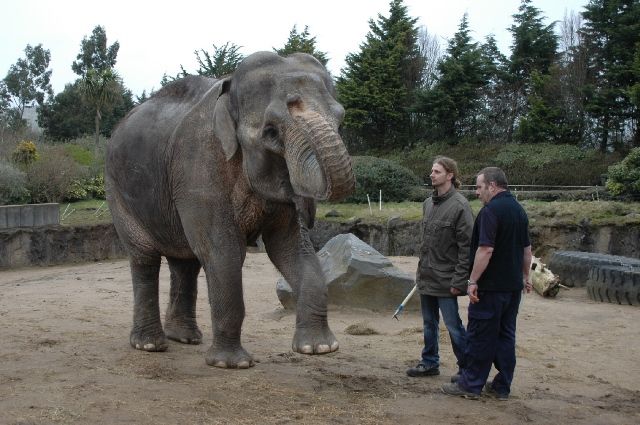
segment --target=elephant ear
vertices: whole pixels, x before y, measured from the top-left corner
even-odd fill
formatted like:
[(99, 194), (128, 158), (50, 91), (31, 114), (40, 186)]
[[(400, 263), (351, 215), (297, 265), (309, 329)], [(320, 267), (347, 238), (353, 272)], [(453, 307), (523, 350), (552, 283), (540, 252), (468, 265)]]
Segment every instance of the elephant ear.
[(214, 129), (214, 133), (220, 141), (227, 160), (231, 160), (238, 148), (238, 143), (236, 135), (236, 124), (231, 115), (230, 110), (229, 94), (228, 93), (231, 80), (226, 78), (222, 82), (219, 94), (215, 105), (213, 121)]

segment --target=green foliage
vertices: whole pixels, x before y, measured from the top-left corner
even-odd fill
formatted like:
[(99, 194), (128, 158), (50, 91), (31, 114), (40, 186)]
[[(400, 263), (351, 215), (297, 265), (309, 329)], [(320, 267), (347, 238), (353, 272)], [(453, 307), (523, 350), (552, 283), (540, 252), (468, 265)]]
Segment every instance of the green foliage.
[(640, 195), (640, 148), (635, 148), (619, 163), (608, 168), (608, 178), (606, 184), (607, 189), (614, 195)]
[(85, 146), (73, 143), (66, 143), (63, 145), (66, 153), (68, 155), (76, 162), (81, 165), (86, 166), (91, 166), (94, 161), (94, 155), (92, 151)]
[(13, 167), (10, 163), (0, 160), (0, 205), (17, 204), (23, 203), (29, 199), (29, 193), (26, 187), (26, 177), (25, 173)]
[(580, 161), (584, 160), (588, 153), (573, 145), (564, 145), (544, 144), (530, 145), (524, 144), (520, 145), (516, 144), (510, 144), (502, 147), (495, 158), (496, 166), (503, 167), (507, 167), (516, 162), (522, 163), (529, 169), (539, 170), (555, 162), (563, 162)]
[(289, 37), (283, 48), (278, 49), (274, 48), (273, 50), (281, 56), (286, 56), (295, 53), (306, 53), (313, 56), (324, 65), (326, 66), (328, 59), (326, 53), (316, 49), (316, 37), (311, 37), (307, 25), (302, 33), (298, 33), (296, 24), (289, 33)]
[(38, 159), (38, 154), (37, 149), (35, 145), (32, 141), (25, 141), (20, 142), (16, 147), (12, 154), (11, 158), (13, 163), (18, 165), (23, 169), (25, 169), (31, 164)]
[[(194, 52), (200, 67), (197, 71), (198, 75), (202, 75), (214, 78), (220, 78), (226, 75), (233, 73), (244, 57), (239, 51), (240, 47), (232, 43), (228, 42), (219, 47), (213, 44), (213, 53), (211, 54), (203, 49)], [(183, 76), (187, 73), (182, 69)]]
[(369, 24), (370, 30), (358, 53), (349, 54), (346, 59), (346, 65), (337, 81), (338, 98), (346, 110), (345, 119), (343, 124), (345, 140), (351, 151), (363, 151), (367, 148), (389, 148), (402, 145), (410, 139), (412, 121), (410, 111), (415, 89), (420, 86), (424, 61), (417, 44), (418, 30), (415, 26), (417, 19), (409, 17), (406, 7), (401, 0), (392, 0), (388, 17), (379, 16), (377, 21), (370, 20)]
[(90, 199), (105, 199), (104, 177), (102, 174), (97, 176), (72, 181), (70, 185), (67, 189), (63, 199), (66, 202), (73, 202)]
[(531, 5), (532, 0), (522, 0), (517, 13), (513, 15), (514, 23), (509, 29), (513, 36), (512, 52), (510, 60), (510, 71), (515, 78), (527, 84), (531, 74), (536, 71), (542, 74), (547, 74), (549, 69), (556, 59), (558, 44), (558, 37), (554, 32), (555, 21), (547, 26), (543, 24), (544, 17), (539, 9)]
[[(588, 69), (587, 81), (584, 88), (586, 95), (586, 109), (595, 125), (595, 130), (600, 149), (605, 153), (615, 139), (623, 139), (630, 135), (624, 130), (631, 120), (640, 120), (640, 109), (634, 105), (631, 98), (633, 85), (640, 82), (640, 74), (633, 71), (636, 47), (640, 41), (640, 2), (623, 0), (591, 0), (585, 7), (583, 14), (585, 22), (581, 33), (584, 39)], [(640, 129), (636, 126), (632, 139), (637, 144), (640, 140)]]
[(112, 69), (115, 65), (118, 52), (120, 47), (117, 41), (107, 48), (107, 37), (105, 28), (101, 26), (95, 26), (90, 37), (84, 37), (81, 43), (80, 51), (72, 65), (72, 70), (79, 76), (84, 77), (90, 69), (100, 72)]
[(426, 133), (437, 140), (448, 140), (454, 142), (464, 137), (477, 133), (476, 123), (482, 90), (488, 83), (487, 59), (483, 55), (483, 51), (476, 43), (472, 42), (469, 29), (467, 15), (465, 14), (454, 37), (450, 40), (445, 57), (438, 64), (439, 77), (433, 88), (423, 91), (418, 94), (415, 111), (426, 115), (428, 124)]
[(411, 170), (414, 174), (422, 178), (424, 182), (429, 182), (430, 169), (434, 158), (439, 155), (444, 155), (455, 159), (458, 163), (462, 184), (473, 185), (478, 171), (487, 166), (499, 166), (505, 171), (510, 184), (567, 185), (602, 185), (601, 176), (606, 173), (608, 166), (619, 160), (618, 154), (604, 154), (591, 150), (583, 150), (573, 145), (535, 144), (505, 144), (507, 145), (464, 143), (453, 145), (439, 143), (428, 145), (420, 145), (410, 150), (398, 151), (390, 154), (386, 157)]
[[(56, 141), (66, 141), (76, 139), (95, 132), (95, 110), (87, 102), (80, 86), (82, 81), (78, 79), (75, 83), (66, 85), (64, 90), (48, 101), (38, 110), (38, 123), (42, 127), (47, 138)], [(119, 120), (127, 114), (134, 106), (131, 92), (119, 84), (118, 94), (109, 108), (104, 109), (101, 113), (101, 123), (100, 134), (109, 137)]]
[(89, 171), (77, 163), (66, 153), (63, 147), (59, 146), (54, 146), (42, 150), (39, 160), (35, 161), (29, 168), (27, 172), (27, 188), (31, 196), (31, 202), (35, 203), (50, 202), (59, 202), (65, 199), (71, 189), (74, 182), (86, 178)]
[(379, 200), (379, 191), (382, 190), (382, 197), (384, 202), (390, 202), (403, 201), (409, 198), (411, 194), (415, 193), (414, 188), (420, 184), (419, 180), (410, 170), (391, 161), (379, 158), (366, 156), (356, 156), (352, 158), (353, 169), (356, 179), (356, 192), (344, 201), (359, 203), (367, 202), (367, 194), (372, 202)]
[(35, 101), (42, 105), (45, 99), (45, 95), (52, 95), (53, 93), (50, 82), (51, 73), (52, 71), (48, 69), (50, 60), (50, 51), (45, 49), (40, 44), (34, 47), (27, 45), (25, 49), (25, 58), (20, 58), (15, 64), (11, 66), (4, 80), (4, 85), (2, 97), (6, 99), (10, 99), (14, 105), (17, 112), (17, 116), (22, 120), (25, 106)]

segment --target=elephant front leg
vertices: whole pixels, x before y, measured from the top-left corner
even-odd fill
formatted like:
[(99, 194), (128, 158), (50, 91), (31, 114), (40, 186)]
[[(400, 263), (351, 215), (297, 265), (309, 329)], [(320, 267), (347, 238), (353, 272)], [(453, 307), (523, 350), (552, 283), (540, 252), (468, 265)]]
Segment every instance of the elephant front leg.
[(236, 368), (245, 369), (254, 365), (254, 361), (251, 355), (241, 346), (241, 329), (245, 312), (242, 288), (242, 266), (243, 252), (237, 256), (231, 255), (218, 259), (213, 265), (209, 264), (204, 267), (207, 277), (209, 299), (213, 326), (213, 342), (206, 355), (206, 363), (212, 366), (224, 368)]
[(339, 347), (337, 339), (329, 328), (327, 316), (328, 290), (326, 284), (325, 277), (308, 235), (308, 231), (304, 225), (297, 221), (295, 216), (290, 218), (289, 222), (284, 228), (275, 226), (263, 232), (263, 238), (268, 255), (272, 261), (290, 285), (296, 298), (296, 327), (292, 344), (292, 350), (304, 354), (323, 354), (336, 351)]
[(160, 262), (159, 258), (151, 263), (141, 263), (134, 260), (130, 260), (133, 285), (134, 304), (133, 327), (130, 334), (130, 344), (137, 349), (147, 351), (165, 351), (168, 347), (166, 338), (162, 328), (160, 316), (158, 297), (158, 283)]

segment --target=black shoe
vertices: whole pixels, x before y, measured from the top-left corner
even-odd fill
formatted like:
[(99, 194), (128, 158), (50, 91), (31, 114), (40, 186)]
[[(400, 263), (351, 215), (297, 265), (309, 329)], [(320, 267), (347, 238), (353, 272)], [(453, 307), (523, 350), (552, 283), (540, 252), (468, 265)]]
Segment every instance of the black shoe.
[(444, 384), (441, 388), (444, 393), (448, 395), (458, 396), (463, 397), (469, 399), (476, 400), (479, 398), (479, 394), (477, 394), (467, 391), (461, 387), (460, 387), (458, 383), (450, 383)]
[(405, 373), (410, 377), (418, 377), (431, 376), (435, 376), (440, 374), (439, 367), (435, 366), (429, 368), (424, 365), (420, 363), (415, 367), (409, 368)]
[(460, 373), (454, 374), (456, 375), (451, 376), (450, 381), (452, 383), (457, 383), (459, 381), (460, 377)]
[(500, 393), (493, 388), (492, 382), (487, 382), (484, 387), (484, 392), (488, 395), (497, 399), (497, 400), (504, 401), (508, 400), (510, 394), (506, 393)]

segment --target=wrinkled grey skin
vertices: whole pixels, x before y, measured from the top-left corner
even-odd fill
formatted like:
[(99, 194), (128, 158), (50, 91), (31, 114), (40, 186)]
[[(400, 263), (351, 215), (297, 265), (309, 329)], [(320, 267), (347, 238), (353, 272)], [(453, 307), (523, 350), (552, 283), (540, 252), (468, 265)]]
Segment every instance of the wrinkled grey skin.
[[(203, 339), (195, 318), (197, 288), (196, 280), (202, 266), (206, 274), (213, 329), (213, 342), (205, 358), (209, 365), (227, 368), (247, 368), (253, 365), (253, 357), (241, 346), (241, 328), (245, 313), (242, 284), (242, 269), (247, 245), (261, 234), (270, 260), (292, 285), (297, 298), (296, 326), (292, 346), (294, 351), (311, 355), (336, 351), (339, 344), (327, 324), (327, 291), (322, 271), (308, 236), (315, 214), (315, 200), (338, 200), (351, 193), (355, 187), (350, 158), (337, 132), (345, 111), (336, 101), (333, 84), (324, 67), (309, 55), (297, 54), (284, 58), (269, 52), (259, 52), (246, 58), (231, 77), (219, 80), (193, 76), (172, 83), (129, 113), (113, 134), (107, 150), (106, 167), (107, 198), (118, 234), (129, 253), (134, 295), (134, 314), (130, 342), (137, 350), (162, 351), (167, 349), (167, 338), (189, 344), (199, 344)], [(158, 297), (158, 278), (161, 256), (167, 257), (171, 275), (170, 299), (163, 328), (160, 317)]]

